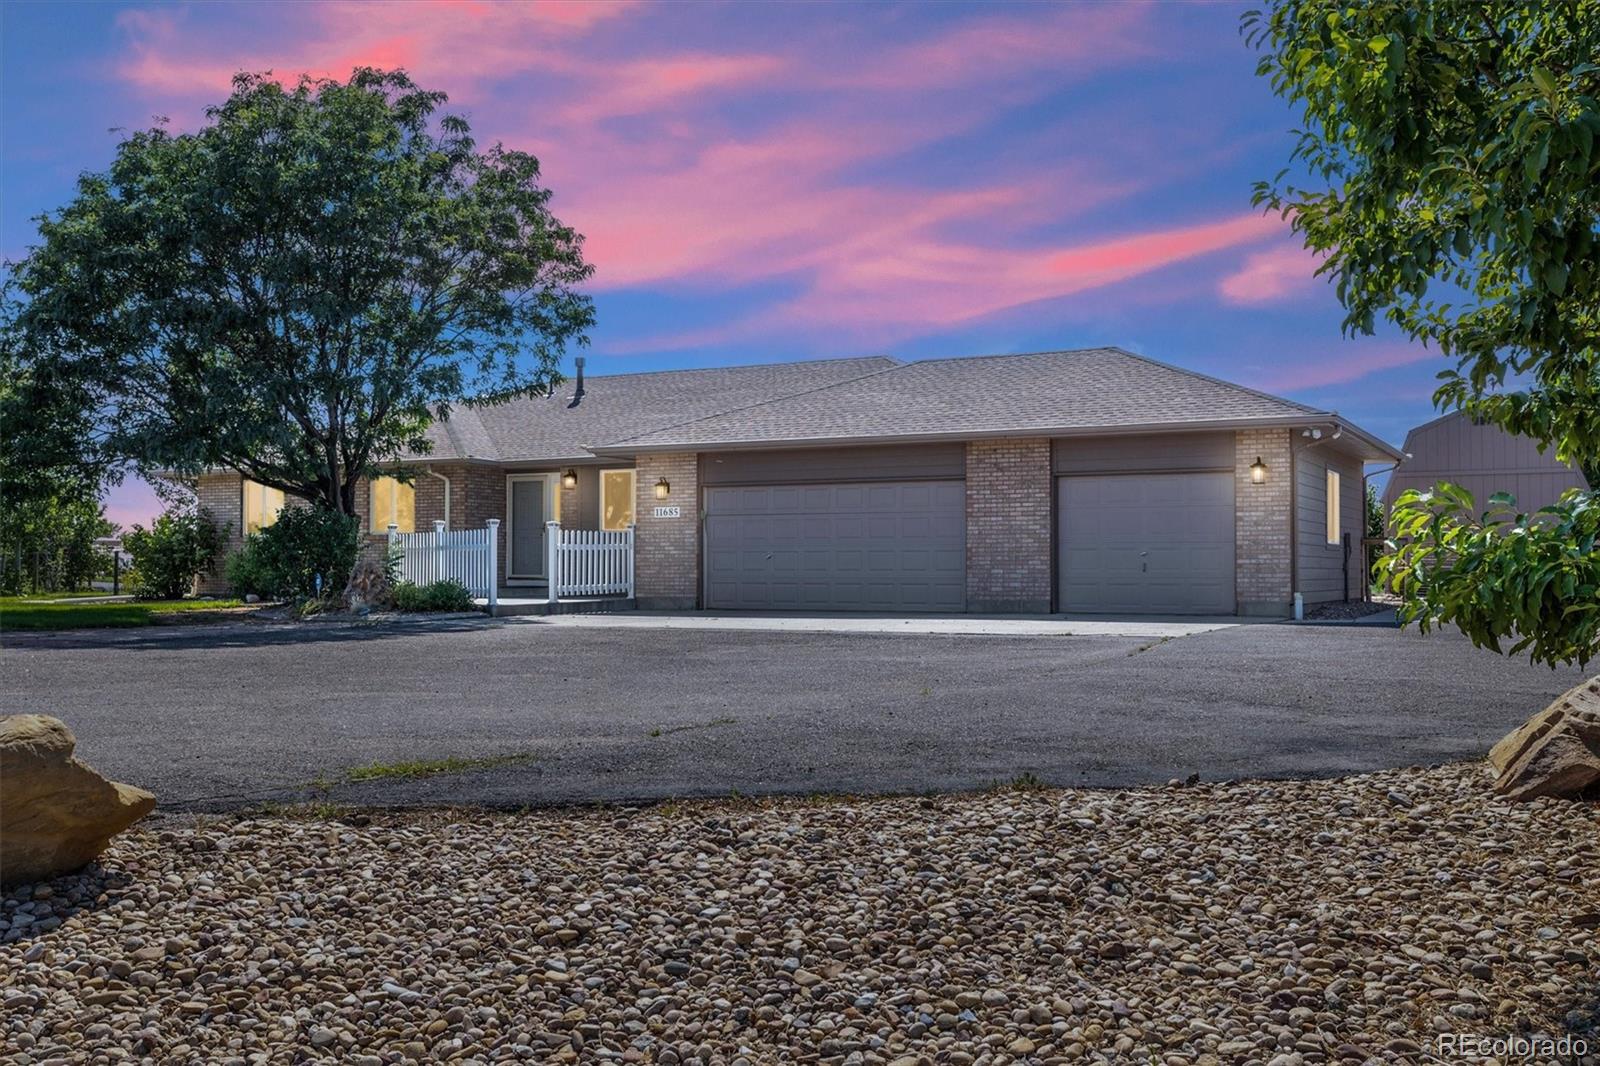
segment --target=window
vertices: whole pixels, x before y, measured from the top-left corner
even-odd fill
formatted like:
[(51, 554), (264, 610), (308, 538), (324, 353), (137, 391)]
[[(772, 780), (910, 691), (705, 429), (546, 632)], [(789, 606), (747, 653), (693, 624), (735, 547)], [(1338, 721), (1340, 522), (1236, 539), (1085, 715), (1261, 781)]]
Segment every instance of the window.
[(600, 475), (601, 487), (601, 529), (613, 531), (624, 530), (635, 521), (635, 471), (631, 469), (603, 470)]
[(369, 508), (370, 514), (369, 532), (377, 534), (386, 534), (390, 524), (396, 525), (398, 532), (407, 533), (415, 532), (415, 491), (412, 485), (402, 483), (391, 477), (381, 477), (371, 480)]
[(1340, 474), (1329, 469), (1326, 473), (1326, 539), (1328, 544), (1337, 544), (1341, 542), (1341, 532), (1340, 489), (1341, 481)]
[(283, 491), (248, 480), (243, 480), (242, 513), (245, 534), (255, 533), (275, 523), (284, 503)]

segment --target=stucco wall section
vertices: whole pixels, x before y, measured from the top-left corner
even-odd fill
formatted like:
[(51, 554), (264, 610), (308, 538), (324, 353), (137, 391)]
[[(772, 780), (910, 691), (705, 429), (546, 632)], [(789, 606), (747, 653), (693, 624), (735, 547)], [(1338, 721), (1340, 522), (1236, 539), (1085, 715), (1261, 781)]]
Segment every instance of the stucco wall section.
[(1051, 444), (1047, 438), (1011, 438), (968, 442), (966, 448), (966, 609), (977, 612), (1049, 612), (1051, 594)]
[[(698, 605), (700, 580), (699, 555), (700, 510), (697, 456), (691, 452), (640, 456), (637, 462), (635, 514), (636, 518), (636, 594), (639, 607), (647, 609), (692, 609)], [(681, 510), (681, 518), (656, 518), (652, 512), (656, 506), (678, 506)], [(664, 476), (670, 484), (670, 496), (661, 500), (656, 499), (654, 485)]]
[[(1235, 454), (1236, 588), (1239, 614), (1289, 614), (1291, 597), (1291, 501), (1294, 485), (1290, 454), (1290, 431), (1286, 429), (1241, 430), (1237, 433)], [(1251, 482), (1251, 466), (1258, 457), (1267, 465), (1267, 478), (1261, 485)]]

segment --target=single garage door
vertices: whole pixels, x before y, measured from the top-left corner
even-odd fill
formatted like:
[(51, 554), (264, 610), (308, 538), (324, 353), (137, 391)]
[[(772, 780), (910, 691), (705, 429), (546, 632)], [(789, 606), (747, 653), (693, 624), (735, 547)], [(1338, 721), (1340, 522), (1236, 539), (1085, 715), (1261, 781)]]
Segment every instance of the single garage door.
[(1234, 506), (1233, 474), (1225, 472), (1075, 476), (1058, 478), (1059, 602), (1062, 611), (1198, 614), (1227, 614), (1235, 611)]
[(706, 607), (717, 609), (902, 610), (960, 610), (964, 608), (965, 501), (963, 481), (914, 481), (707, 488), (704, 550)]

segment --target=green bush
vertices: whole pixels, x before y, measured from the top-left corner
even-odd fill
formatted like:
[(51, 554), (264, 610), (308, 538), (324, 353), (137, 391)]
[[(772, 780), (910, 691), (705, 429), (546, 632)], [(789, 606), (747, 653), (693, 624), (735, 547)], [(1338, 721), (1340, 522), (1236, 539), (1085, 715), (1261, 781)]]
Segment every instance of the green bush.
[(327, 508), (294, 506), (282, 509), (275, 523), (248, 538), (242, 548), (228, 561), (228, 578), (235, 592), (277, 599), (304, 599), (343, 590), (362, 546), (358, 519)]
[(273, 598), (272, 578), (265, 564), (259, 545), (259, 536), (253, 535), (247, 539), (240, 549), (229, 556), (225, 563), (225, 573), (229, 586), (236, 596), (255, 595), (264, 599)]
[(132, 558), (136, 578), (131, 587), (136, 597), (151, 599), (178, 599), (190, 593), (196, 578), (212, 572), (229, 527), (216, 525), (205, 514), (189, 509), (171, 509), (156, 518), (149, 529), (136, 524), (122, 538), (123, 546)]
[(458, 582), (446, 579), (419, 586), (409, 582), (401, 582), (394, 587), (392, 597), (394, 609), (405, 612), (460, 612), (474, 610), (474, 605), (470, 590)]

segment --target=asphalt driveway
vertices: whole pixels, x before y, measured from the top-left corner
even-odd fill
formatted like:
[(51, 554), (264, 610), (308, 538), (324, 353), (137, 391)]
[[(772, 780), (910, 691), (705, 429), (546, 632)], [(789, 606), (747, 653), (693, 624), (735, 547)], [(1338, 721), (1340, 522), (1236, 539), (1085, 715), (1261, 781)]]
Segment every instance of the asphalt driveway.
[[(343, 802), (520, 805), (724, 794), (909, 791), (980, 787), (1026, 774), (1060, 786), (1152, 783), (1197, 773), (1206, 779), (1322, 775), (1470, 758), (1581, 677), (1579, 671), (1536, 668), (1474, 649), (1459, 635), (1420, 636), (1391, 629), (1250, 625), (1167, 638), (1127, 635), (1060, 636), (912, 635), (560, 626), (518, 621), (472, 621), (415, 626), (235, 626), (6, 635), (0, 658), (0, 713), (35, 711), (59, 715), (76, 731), (82, 758), (111, 776), (150, 788), (172, 809), (218, 809), (327, 796)], [(507, 762), (422, 778), (348, 781), (352, 767), (451, 758)]]

